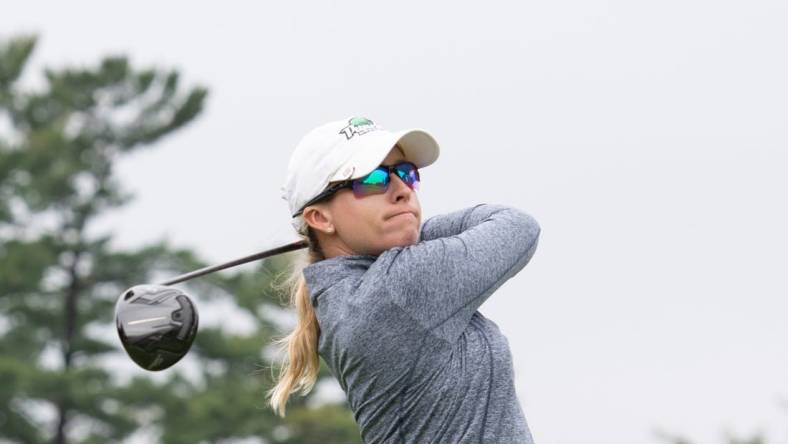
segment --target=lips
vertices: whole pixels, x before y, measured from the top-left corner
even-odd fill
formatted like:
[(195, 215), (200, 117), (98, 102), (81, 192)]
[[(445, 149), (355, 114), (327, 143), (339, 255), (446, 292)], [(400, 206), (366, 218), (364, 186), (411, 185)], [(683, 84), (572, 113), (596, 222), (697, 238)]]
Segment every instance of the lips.
[(403, 215), (407, 215), (408, 214), (413, 215), (413, 217), (417, 217), (416, 216), (415, 212), (407, 210), (406, 211), (402, 211), (394, 214), (388, 217), (388, 219)]

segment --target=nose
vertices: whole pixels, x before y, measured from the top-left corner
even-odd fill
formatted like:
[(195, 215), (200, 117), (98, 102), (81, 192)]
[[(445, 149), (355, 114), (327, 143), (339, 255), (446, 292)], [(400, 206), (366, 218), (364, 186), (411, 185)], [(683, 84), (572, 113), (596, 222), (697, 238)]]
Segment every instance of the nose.
[[(390, 172), (390, 177), (389, 190), (391, 193), (393, 201), (397, 202), (401, 199), (406, 200), (410, 198), (410, 194), (413, 190), (394, 172)], [(393, 178), (391, 177), (393, 174)]]

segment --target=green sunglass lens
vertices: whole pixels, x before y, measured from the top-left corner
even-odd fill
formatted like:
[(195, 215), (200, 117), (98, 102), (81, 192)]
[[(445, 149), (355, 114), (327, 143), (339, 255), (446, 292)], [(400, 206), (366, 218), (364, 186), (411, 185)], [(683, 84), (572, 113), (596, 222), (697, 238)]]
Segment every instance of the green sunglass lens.
[(388, 173), (378, 169), (365, 176), (353, 182), (353, 192), (357, 197), (361, 197), (367, 195), (385, 192), (388, 182)]

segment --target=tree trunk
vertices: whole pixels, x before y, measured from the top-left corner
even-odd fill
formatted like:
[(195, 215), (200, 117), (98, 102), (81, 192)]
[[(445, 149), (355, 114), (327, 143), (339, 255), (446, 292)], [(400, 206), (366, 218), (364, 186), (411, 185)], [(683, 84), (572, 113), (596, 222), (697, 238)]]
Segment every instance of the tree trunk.
[[(65, 327), (63, 342), (61, 346), (64, 365), (64, 372), (67, 374), (70, 370), (72, 365), (73, 349), (72, 345), (76, 327), (77, 315), (77, 302), (80, 286), (77, 268), (81, 253), (82, 252), (75, 248), (73, 260), (69, 267), (69, 271), (70, 280), (64, 303)], [(62, 399), (57, 403), (58, 417), (58, 422), (54, 442), (56, 444), (66, 444), (65, 429), (68, 419), (70, 399)]]

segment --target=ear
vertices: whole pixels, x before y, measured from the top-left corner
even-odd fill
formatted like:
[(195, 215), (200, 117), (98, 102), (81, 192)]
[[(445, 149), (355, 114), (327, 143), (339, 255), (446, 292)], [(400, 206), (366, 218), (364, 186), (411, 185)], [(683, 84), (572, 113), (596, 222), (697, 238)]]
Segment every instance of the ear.
[(316, 206), (309, 206), (303, 210), (303, 217), (305, 222), (314, 229), (327, 234), (333, 233), (335, 229), (331, 220), (331, 215), (329, 210), (322, 206), (314, 205)]

